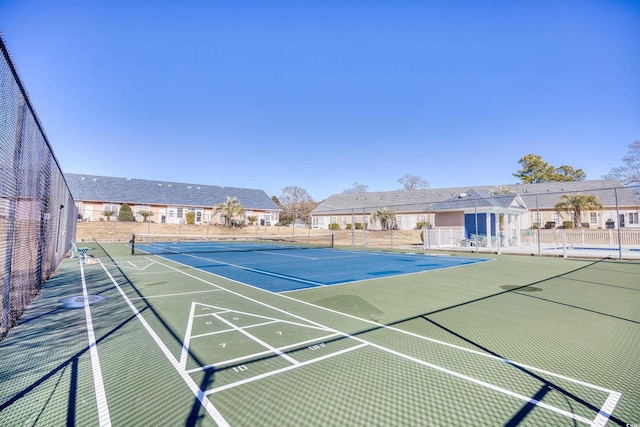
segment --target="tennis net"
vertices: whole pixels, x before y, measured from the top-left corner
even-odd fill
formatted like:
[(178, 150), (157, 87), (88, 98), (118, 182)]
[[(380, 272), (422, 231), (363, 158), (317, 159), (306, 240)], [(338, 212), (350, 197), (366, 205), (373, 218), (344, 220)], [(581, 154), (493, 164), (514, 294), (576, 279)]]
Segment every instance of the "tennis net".
[(252, 235), (232, 236), (173, 235), (153, 234), (138, 234), (136, 238), (136, 249), (153, 254), (205, 253), (228, 252), (246, 252), (280, 250), (333, 248), (333, 234), (325, 234), (277, 235), (259, 236)]

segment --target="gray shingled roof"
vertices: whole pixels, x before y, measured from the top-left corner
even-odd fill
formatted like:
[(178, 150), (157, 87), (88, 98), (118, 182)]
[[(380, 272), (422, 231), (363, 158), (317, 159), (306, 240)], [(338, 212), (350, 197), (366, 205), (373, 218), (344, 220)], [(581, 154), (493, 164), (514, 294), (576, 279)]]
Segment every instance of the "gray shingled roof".
[(225, 200), (227, 196), (236, 197), (245, 209), (261, 209), (274, 211), (280, 209), (263, 190), (198, 184), (136, 179), (65, 173), (64, 175), (74, 200), (120, 203), (196, 207), (212, 207)]
[(370, 192), (350, 194), (339, 194), (331, 195), (312, 211), (312, 214), (348, 213), (353, 209), (355, 213), (371, 212), (381, 207), (386, 207), (399, 212), (425, 212), (432, 209), (432, 205), (456, 198), (460, 194), (475, 191), (479, 193), (500, 192), (501, 189), (509, 189), (520, 196), (530, 210), (534, 210), (536, 206), (536, 195), (539, 208), (552, 210), (563, 194), (573, 194), (578, 193), (595, 195), (605, 207), (616, 207), (614, 188), (617, 192), (618, 202), (621, 207), (628, 206), (640, 206), (640, 200), (628, 189), (624, 188), (618, 180), (590, 180), (572, 182), (555, 182), (532, 184), (513, 184), (497, 186), (474, 186), (406, 191), (402, 190), (381, 192)]
[(493, 194), (487, 191), (470, 189), (468, 192), (461, 193), (445, 201), (435, 203), (429, 206), (431, 211), (459, 210), (463, 209), (482, 208), (487, 208), (496, 207), (504, 209), (512, 208), (526, 210), (524, 206), (520, 207), (517, 205), (522, 205), (523, 201), (513, 204), (519, 196), (515, 193), (507, 194)]

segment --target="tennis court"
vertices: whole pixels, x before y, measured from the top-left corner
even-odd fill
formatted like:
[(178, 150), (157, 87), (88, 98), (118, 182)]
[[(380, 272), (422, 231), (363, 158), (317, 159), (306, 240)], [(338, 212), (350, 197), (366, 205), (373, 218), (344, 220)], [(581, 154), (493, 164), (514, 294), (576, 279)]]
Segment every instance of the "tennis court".
[(23, 320), (0, 345), (3, 386), (0, 395), (0, 425), (228, 425), (237, 426), (416, 425), (625, 425), (640, 421), (640, 375), (636, 367), (640, 341), (640, 263), (513, 256), (464, 256), (386, 253), (321, 247), (312, 248), (235, 245), (202, 242), (191, 248), (180, 243), (138, 244), (135, 257), (123, 243), (100, 244), (93, 242), (88, 263), (67, 258)]
[(246, 241), (228, 238), (223, 241), (180, 242), (170, 243), (166, 242), (138, 245), (137, 249), (149, 254), (160, 255), (173, 261), (274, 292), (279, 292), (339, 284), (384, 277), (403, 275), (438, 269), (458, 267), (490, 260), (481, 258), (431, 256), (385, 252), (345, 250), (337, 251), (329, 248), (331, 244), (330, 235), (315, 235), (312, 242), (306, 242), (311, 237), (305, 236), (299, 237), (293, 236), (279, 237), (275, 240)]

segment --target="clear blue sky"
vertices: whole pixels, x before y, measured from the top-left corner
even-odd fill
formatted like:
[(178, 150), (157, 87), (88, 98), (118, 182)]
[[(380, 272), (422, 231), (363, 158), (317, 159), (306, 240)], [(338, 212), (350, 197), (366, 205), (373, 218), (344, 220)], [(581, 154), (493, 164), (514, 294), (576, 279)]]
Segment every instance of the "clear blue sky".
[(400, 189), (397, 179), (405, 174), (420, 175), (428, 181), (431, 188), (515, 183), (520, 157), (533, 152), (555, 167), (565, 164), (585, 170), (588, 179), (597, 179), (619, 164), (630, 142), (640, 138), (640, 1), (340, 1), (76, 1), (0, 0), (0, 27), (63, 170), (70, 172), (264, 189), (269, 195), (280, 196), (283, 186), (300, 185), (318, 201), (358, 183), (377, 191)]

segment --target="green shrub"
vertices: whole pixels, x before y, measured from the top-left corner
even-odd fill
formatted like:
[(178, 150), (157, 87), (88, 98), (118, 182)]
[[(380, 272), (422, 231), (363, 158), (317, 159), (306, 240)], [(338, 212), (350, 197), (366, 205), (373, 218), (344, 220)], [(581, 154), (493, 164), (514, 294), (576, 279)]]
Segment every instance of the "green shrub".
[(196, 216), (195, 212), (191, 211), (187, 211), (185, 215), (185, 219), (187, 224), (194, 224), (195, 222), (195, 216)]
[(545, 223), (545, 229), (552, 229), (556, 227), (556, 222), (554, 221), (549, 221)]
[(574, 227), (573, 221), (563, 221), (563, 227), (566, 229), (570, 229)]
[(335, 223), (331, 223), (330, 225), (329, 223), (329, 229), (332, 230), (338, 230), (340, 229), (339, 224)]
[(121, 206), (117, 219), (119, 221), (135, 221), (135, 219), (132, 211), (130, 207), (127, 203), (125, 203)]

